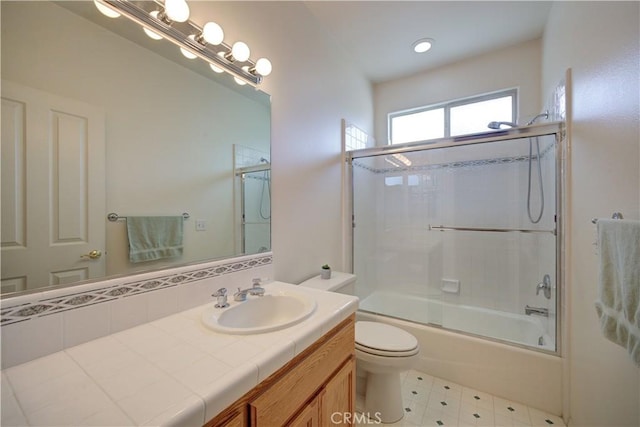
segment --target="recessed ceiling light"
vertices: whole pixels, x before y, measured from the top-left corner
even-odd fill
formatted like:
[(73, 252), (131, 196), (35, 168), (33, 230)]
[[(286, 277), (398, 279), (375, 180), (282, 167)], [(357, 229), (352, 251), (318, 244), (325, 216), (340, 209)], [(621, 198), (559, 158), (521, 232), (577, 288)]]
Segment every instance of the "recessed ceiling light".
[(431, 48), (433, 44), (434, 40), (430, 38), (425, 38), (415, 41), (412, 45), (412, 47), (415, 53), (422, 53), (426, 52), (431, 49)]

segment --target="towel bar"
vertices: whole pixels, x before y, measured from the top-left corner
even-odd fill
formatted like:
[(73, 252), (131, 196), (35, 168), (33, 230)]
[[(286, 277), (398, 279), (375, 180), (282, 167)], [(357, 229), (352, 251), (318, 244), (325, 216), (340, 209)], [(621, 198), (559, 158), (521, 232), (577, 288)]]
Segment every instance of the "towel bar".
[[(128, 217), (124, 216), (119, 216), (118, 214), (114, 213), (110, 213), (107, 215), (107, 219), (112, 222), (118, 221), (120, 219), (125, 219)], [(185, 212), (185, 213), (182, 214), (183, 219), (186, 220), (190, 218), (190, 214)]]
[[(611, 218), (614, 219), (624, 219), (623, 214), (620, 212), (614, 212)], [(592, 223), (595, 224), (597, 223), (598, 219), (599, 218), (594, 218), (593, 220), (592, 218)]]
[(434, 226), (429, 224), (428, 229), (430, 231), (446, 231), (450, 230), (467, 231), (494, 232), (510, 232), (533, 233), (547, 233), (556, 234), (556, 229), (542, 229), (538, 230), (532, 229), (526, 229), (504, 228), (492, 228), (470, 227), (439, 226)]

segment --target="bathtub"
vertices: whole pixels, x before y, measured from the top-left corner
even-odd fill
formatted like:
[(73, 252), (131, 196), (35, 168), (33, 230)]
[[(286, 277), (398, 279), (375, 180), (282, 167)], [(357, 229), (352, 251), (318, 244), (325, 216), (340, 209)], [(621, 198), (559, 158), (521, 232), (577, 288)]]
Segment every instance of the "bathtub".
[(381, 314), (424, 324), (437, 325), (449, 329), (529, 347), (535, 349), (554, 352), (556, 348), (539, 317), (529, 316), (477, 307), (449, 303), (436, 299), (432, 299), (385, 291), (376, 291), (360, 302), (360, 310)]
[[(470, 323), (474, 334), (485, 334), (482, 328), (493, 323), (504, 323), (504, 318), (496, 319), (496, 313), (500, 316), (509, 314), (479, 308), (449, 304), (439, 301), (423, 299), (387, 292), (376, 292), (361, 300), (357, 320), (377, 321), (399, 327), (413, 334), (418, 340), (420, 348), (420, 357), (415, 369), (477, 390), (484, 391), (511, 401), (519, 402), (561, 417), (562, 405), (562, 360), (558, 355), (527, 349), (523, 345), (536, 347), (541, 335), (545, 341), (545, 335), (541, 322), (513, 314), (509, 319), (514, 326), (500, 333), (514, 338), (509, 340), (518, 344), (514, 346), (503, 342), (461, 333), (440, 327), (425, 324), (435, 319), (444, 319), (448, 328), (454, 326), (462, 328), (464, 322)], [(374, 314), (379, 311), (382, 303), (386, 315)], [(499, 340), (506, 341), (504, 335)]]

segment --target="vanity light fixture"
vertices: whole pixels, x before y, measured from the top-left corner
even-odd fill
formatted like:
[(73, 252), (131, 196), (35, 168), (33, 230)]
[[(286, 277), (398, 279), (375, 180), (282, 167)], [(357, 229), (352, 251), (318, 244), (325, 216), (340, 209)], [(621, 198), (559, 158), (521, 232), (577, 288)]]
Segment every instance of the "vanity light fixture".
[(164, 5), (164, 12), (166, 16), (170, 21), (179, 22), (184, 22), (188, 20), (190, 14), (190, 10), (188, 5), (185, 0), (165, 0)]
[(255, 66), (253, 70), (259, 74), (263, 76), (266, 76), (270, 74), (272, 70), (272, 65), (270, 61), (265, 58), (261, 58), (256, 61), (256, 62)]
[[(209, 64), (209, 65), (212, 70), (217, 73), (222, 73), (225, 71), (212, 63)], [(220, 56), (224, 56), (224, 54), (225, 53), (221, 52), (217, 54)]]
[(97, 9), (104, 15), (110, 18), (117, 18), (121, 16), (119, 13), (112, 9), (104, 5), (98, 0), (94, 0), (94, 3)]
[(204, 26), (201, 34), (197, 37), (199, 42), (203, 42), (198, 38), (201, 38), (207, 43), (214, 45), (218, 45), (222, 43), (224, 38), (224, 33), (221, 27), (217, 23), (213, 22), (207, 22)]
[(423, 38), (416, 41), (412, 44), (412, 48), (415, 53), (422, 53), (426, 52), (431, 49), (434, 42), (434, 40), (430, 38)]
[[(180, 46), (180, 50), (183, 55), (184, 56), (189, 59), (193, 59), (197, 58), (197, 55), (194, 54), (181, 47)], [(187, 37), (193, 41), (195, 41), (195, 35), (190, 35)]]
[(165, 39), (177, 45), (184, 56), (191, 59), (199, 58), (207, 62), (215, 73), (221, 73), (225, 71), (233, 76), (238, 85), (248, 83), (255, 87), (262, 82), (264, 77), (270, 74), (272, 70), (271, 62), (265, 58), (261, 58), (254, 62), (250, 58), (250, 49), (246, 43), (239, 41), (230, 46), (223, 42), (224, 33), (221, 27), (215, 22), (208, 22), (202, 27), (189, 20), (190, 11), (186, 0), (169, 0), (139, 1), (117, 0), (93, 0), (96, 6), (100, 12), (111, 18), (122, 16), (139, 24), (148, 36), (155, 39)]
[(387, 156), (383, 159), (387, 162), (398, 168), (404, 168), (409, 167), (413, 164), (412, 163), (407, 157), (402, 154), (392, 154), (391, 156)]
[[(142, 28), (146, 35), (152, 39), (155, 40), (161, 40), (163, 37), (160, 35), (143, 26)], [(159, 19), (158, 16), (160, 12), (156, 10), (153, 11), (149, 13), (155, 19)], [(97, 3), (97, 0), (93, 0), (96, 1)]]
[(229, 53), (224, 56), (230, 61), (237, 61), (244, 62), (249, 59), (250, 55), (250, 50), (247, 44), (241, 41), (237, 41), (239, 42), (234, 43)]

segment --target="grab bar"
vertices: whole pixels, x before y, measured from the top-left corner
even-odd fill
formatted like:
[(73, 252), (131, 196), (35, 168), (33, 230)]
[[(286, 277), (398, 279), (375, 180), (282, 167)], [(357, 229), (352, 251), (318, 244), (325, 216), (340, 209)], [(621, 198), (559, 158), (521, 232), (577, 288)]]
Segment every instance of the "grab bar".
[(556, 235), (556, 229), (548, 230), (522, 229), (508, 228), (494, 228), (472, 227), (466, 227), (442, 226), (435, 226), (429, 225), (428, 227), (429, 231), (447, 231), (451, 230), (462, 231), (469, 231), (492, 232), (511, 232), (534, 233), (550, 233)]

